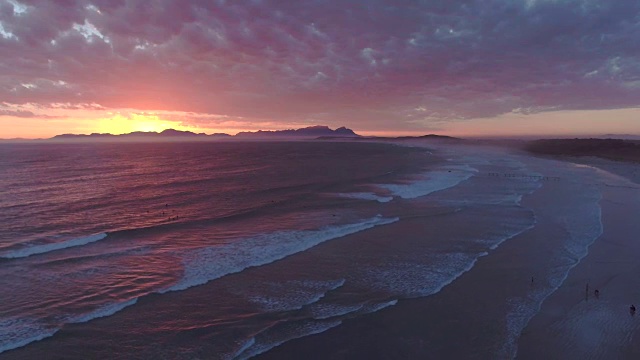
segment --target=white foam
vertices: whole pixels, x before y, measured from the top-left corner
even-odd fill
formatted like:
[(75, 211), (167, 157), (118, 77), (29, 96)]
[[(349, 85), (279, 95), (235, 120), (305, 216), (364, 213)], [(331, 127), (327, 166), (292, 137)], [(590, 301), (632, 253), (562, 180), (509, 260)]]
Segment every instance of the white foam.
[[(431, 197), (443, 203), (453, 205), (520, 205), (524, 195), (532, 194), (543, 186), (542, 177), (540, 174), (531, 171), (522, 164), (516, 168), (515, 165), (506, 171), (513, 172), (514, 177), (492, 176), (478, 176), (469, 181), (457, 187), (455, 195), (447, 193), (435, 194)], [(500, 172), (506, 170), (499, 170), (494, 174), (500, 174)]]
[(506, 337), (502, 342), (501, 346), (496, 355), (499, 358), (515, 358), (517, 350), (517, 341), (522, 331), (526, 326), (531, 318), (539, 311), (539, 306), (542, 301), (556, 289), (544, 289), (540, 288), (530, 294), (524, 298), (521, 297), (508, 299), (507, 304), (509, 308), (506, 318)]
[[(519, 298), (515, 299), (509, 299), (510, 310), (507, 319), (508, 334), (504, 342), (501, 350), (504, 355), (512, 358), (516, 357), (518, 350), (517, 342), (520, 335), (529, 322), (540, 310), (545, 300), (558, 289), (560, 288), (569, 275), (570, 271), (582, 261), (588, 254), (588, 248), (598, 238), (602, 235), (602, 223), (600, 218), (595, 225), (581, 232), (569, 230), (572, 243), (564, 248), (573, 256), (577, 256), (577, 258), (569, 258), (570, 261), (558, 267), (549, 276), (549, 287), (540, 290), (526, 299)], [(597, 214), (599, 215), (599, 206)]]
[(367, 192), (355, 192), (353, 193), (342, 193), (336, 194), (338, 197), (356, 199), (364, 200), (377, 201), (381, 203), (385, 203), (393, 200), (393, 197), (385, 196), (380, 196), (376, 194)]
[(138, 298), (135, 298), (128, 301), (119, 303), (112, 303), (102, 306), (94, 311), (86, 314), (69, 319), (68, 323), (82, 323), (87, 322), (91, 320), (103, 317), (107, 317), (112, 315), (120, 311), (129, 306), (136, 304)]
[[(263, 265), (310, 248), (320, 243), (374, 227), (395, 222), (398, 218), (385, 218), (378, 216), (357, 223), (332, 226), (315, 230), (297, 231), (287, 231), (246, 239), (220, 247), (201, 249), (185, 253), (185, 274), (181, 282), (168, 289), (160, 292), (183, 290), (190, 287), (202, 284), (230, 273), (241, 271), (247, 267)], [(21, 347), (33, 342), (49, 337), (58, 332), (57, 328), (46, 329), (36, 324), (17, 319), (0, 321), (0, 352)], [(66, 323), (83, 323), (98, 318), (110, 316), (137, 302), (138, 297), (124, 302), (104, 305), (89, 313), (66, 318)], [(344, 279), (326, 283), (321, 293), (315, 292), (300, 306), (318, 301), (328, 292), (343, 285)], [(101, 234), (90, 237), (76, 239), (54, 245), (78, 246), (105, 238), (107, 234)], [(43, 248), (39, 251), (17, 254), (13, 257), (23, 257), (60, 249), (65, 247)]]
[(534, 216), (533, 222), (529, 225), (525, 227), (521, 230), (499, 239), (493, 244), (490, 246), (490, 250), (494, 250), (498, 248), (501, 244), (508, 240), (517, 236), (529, 230), (533, 229), (536, 225), (537, 221)]
[[(479, 258), (487, 256), (489, 251), (493, 250), (505, 242), (533, 228), (536, 223), (535, 216), (532, 211), (521, 209), (512, 220), (503, 219), (501, 223), (497, 223), (488, 231), (483, 231), (481, 235), (471, 236), (465, 235), (460, 238), (451, 238), (447, 239), (452, 246), (449, 250), (436, 252), (427, 250), (422, 251), (420, 255), (403, 257), (402, 261), (396, 261), (392, 259), (382, 260), (374, 266), (362, 269), (361, 281), (375, 290), (385, 291), (392, 297), (420, 297), (432, 295), (440, 292), (443, 288), (474, 267)], [(476, 248), (480, 245), (484, 251), (470, 252), (463, 252), (462, 249)], [(495, 214), (503, 214), (506, 212), (502, 211)]]
[(254, 337), (253, 344), (237, 355), (235, 359), (247, 359), (266, 352), (282, 344), (291, 340), (316, 334), (326, 331), (341, 324), (341, 321), (337, 320), (333, 321), (311, 321), (300, 324), (284, 324), (288, 328), (282, 329), (276, 329), (272, 328)]
[(394, 306), (397, 304), (398, 300), (391, 300), (391, 301), (364, 306), (360, 312), (362, 314), (374, 313), (388, 307)]
[(242, 344), (242, 346), (237, 350), (235, 354), (228, 358), (232, 359), (236, 358), (241, 354), (254, 345), (256, 341), (255, 337), (253, 337), (251, 338)]
[(345, 279), (331, 281), (313, 281), (309, 280), (301, 281), (291, 281), (280, 283), (268, 284), (267, 292), (270, 295), (254, 296), (250, 298), (251, 302), (259, 304), (262, 310), (271, 312), (296, 310), (308, 305), (318, 302), (321, 299), (329, 292), (337, 289), (344, 285)]
[(60, 250), (72, 247), (81, 246), (101, 240), (107, 237), (107, 233), (101, 233), (77, 238), (61, 242), (38, 245), (27, 247), (9, 252), (0, 256), (7, 259), (22, 258), (38, 254), (47, 253), (53, 251)]
[(365, 280), (373, 289), (385, 291), (394, 296), (407, 297), (422, 297), (432, 295), (437, 293), (464, 273), (472, 269), (479, 257), (486, 256), (486, 252), (476, 254), (458, 253), (435, 254), (418, 262), (388, 263), (366, 270)]
[[(59, 331), (59, 328), (45, 328), (37, 324), (36, 322), (23, 319), (6, 319), (0, 321), (0, 353), (8, 350), (15, 349), (52, 336)], [(83, 323), (98, 318), (110, 316), (137, 302), (137, 298), (121, 303), (112, 303), (101, 307), (89, 313), (70, 317), (66, 319), (65, 323)]]
[(50, 329), (45, 328), (37, 323), (37, 322), (26, 319), (9, 318), (7, 319), (0, 320), (0, 353), (21, 347), (33, 342), (41, 340), (54, 335), (59, 330), (54, 328)]
[(358, 312), (364, 308), (364, 304), (342, 305), (338, 304), (322, 303), (315, 304), (309, 309), (314, 319), (318, 320), (322, 320), (346, 315), (352, 313)]
[(324, 227), (316, 230), (284, 231), (239, 240), (229, 244), (188, 251), (182, 255), (184, 267), (183, 278), (173, 286), (161, 292), (176, 291), (203, 284), (226, 275), (239, 272), (249, 267), (265, 265), (299, 252), (304, 251), (323, 242), (341, 237), (378, 226), (392, 223), (398, 221), (398, 218), (385, 218), (377, 216), (357, 223)]
[(472, 177), (478, 170), (467, 165), (450, 165), (438, 170), (431, 171), (424, 174), (417, 180), (409, 184), (380, 184), (378, 186), (389, 191), (396, 196), (407, 199), (415, 198), (425, 196), (435, 192), (447, 189), (453, 187), (466, 180)]
[(525, 297), (508, 299), (509, 311), (507, 318), (507, 334), (497, 355), (501, 358), (516, 358), (518, 350), (518, 338), (529, 322), (540, 310), (544, 301), (564, 283), (572, 269), (582, 261), (588, 254), (589, 246), (595, 242), (603, 233), (603, 226), (600, 202), (602, 198), (602, 194), (594, 184), (590, 184), (584, 180), (591, 180), (592, 175), (586, 172), (581, 179), (571, 181), (566, 201), (545, 210), (562, 223), (569, 236), (563, 243), (561, 247), (549, 255), (555, 258), (556, 262), (545, 276), (548, 280), (548, 287), (541, 288)]
[(282, 323), (273, 327), (268, 328), (251, 339), (236, 353), (235, 359), (247, 359), (266, 352), (278, 346), (291, 340), (317, 334), (328, 330), (341, 324), (343, 319), (331, 319), (329, 318), (356, 313), (360, 315), (379, 311), (383, 309), (397, 304), (397, 300), (392, 300), (381, 303), (365, 304), (356, 305), (355, 311), (343, 311), (349, 307), (342, 307), (342, 314), (338, 314), (324, 318), (319, 318), (311, 320), (306, 320), (296, 323)]

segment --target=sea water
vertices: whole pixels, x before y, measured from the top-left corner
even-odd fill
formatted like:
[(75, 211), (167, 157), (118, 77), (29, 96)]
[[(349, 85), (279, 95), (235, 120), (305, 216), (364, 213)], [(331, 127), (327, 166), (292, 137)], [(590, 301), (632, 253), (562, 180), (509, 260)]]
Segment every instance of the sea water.
[[(518, 157), (488, 152), (481, 156), (473, 151), (392, 146), (387, 144), (328, 142), (251, 142), (243, 143), (75, 144), (4, 144), (0, 149), (0, 296), (0, 358), (33, 358), (53, 349), (68, 358), (249, 358), (293, 339), (339, 327), (342, 322), (395, 305), (398, 300), (433, 295), (458, 278), (504, 242), (536, 226), (535, 212), (522, 206), (521, 198), (544, 186), (539, 171)], [(583, 212), (567, 218), (567, 229), (574, 240), (561, 245), (577, 262), (599, 231), (598, 193), (591, 191), (584, 200)], [(510, 333), (517, 335), (553, 287), (549, 288), (522, 310), (514, 304)], [(423, 219), (434, 231), (402, 236), (403, 219)], [(459, 227), (438, 229), (438, 223), (456, 223), (457, 219), (474, 219)], [(517, 179), (491, 176), (496, 173), (522, 175)], [(557, 275), (560, 283), (571, 265)], [(591, 227), (576, 226), (587, 219)]]

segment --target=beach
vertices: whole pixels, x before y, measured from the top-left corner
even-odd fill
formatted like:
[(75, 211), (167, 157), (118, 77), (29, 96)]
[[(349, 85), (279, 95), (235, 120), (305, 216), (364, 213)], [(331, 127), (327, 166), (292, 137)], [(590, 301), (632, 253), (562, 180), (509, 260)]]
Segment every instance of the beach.
[[(596, 238), (576, 265), (571, 254), (580, 253), (581, 249), (565, 249), (567, 257), (553, 260), (552, 253), (558, 253), (557, 242), (567, 236), (567, 228), (559, 220), (559, 211), (548, 211), (556, 206), (562, 208), (572, 187), (564, 175), (560, 182), (547, 183), (540, 189), (524, 198), (522, 204), (534, 210), (537, 222), (535, 227), (503, 243), (487, 256), (480, 258), (474, 267), (436, 294), (424, 298), (401, 300), (394, 306), (358, 319), (348, 320), (341, 326), (320, 334), (289, 342), (257, 358), (264, 359), (299, 358), (322, 359), (355, 359), (359, 358), (394, 359), (454, 358), (465, 359), (511, 358), (526, 359), (634, 359), (640, 356), (639, 341), (635, 335), (640, 327), (639, 318), (629, 313), (629, 305), (640, 302), (640, 280), (637, 276), (640, 226), (632, 217), (640, 211), (639, 185), (627, 179), (598, 170), (593, 170), (603, 177), (598, 186), (603, 189), (600, 202), (602, 209), (602, 235)], [(637, 165), (597, 159), (592, 164), (607, 169), (615, 167), (618, 172), (635, 173)], [(567, 166), (555, 161), (534, 159), (534, 163), (546, 169), (549, 176), (568, 174), (552, 174), (550, 165)], [(549, 272), (561, 273), (570, 268), (565, 278), (549, 276)], [(536, 304), (541, 297), (545, 298), (541, 305)], [(599, 296), (593, 294), (598, 288)]]
[[(635, 218), (640, 212), (639, 183), (614, 175), (607, 175), (608, 181), (604, 189), (601, 201), (604, 233), (589, 249), (589, 255), (574, 268), (560, 289), (551, 296), (528, 326), (520, 341), (519, 359), (551, 358), (556, 359), (603, 359), (607, 358), (634, 359), (640, 357), (640, 343), (638, 339), (639, 318), (628, 310), (631, 304), (637, 304), (640, 298), (640, 280), (637, 275), (640, 266), (636, 260), (640, 250), (640, 227)], [(627, 174), (637, 173), (638, 165), (628, 164), (598, 159), (585, 162), (601, 168)], [(597, 289), (599, 296), (594, 295)]]

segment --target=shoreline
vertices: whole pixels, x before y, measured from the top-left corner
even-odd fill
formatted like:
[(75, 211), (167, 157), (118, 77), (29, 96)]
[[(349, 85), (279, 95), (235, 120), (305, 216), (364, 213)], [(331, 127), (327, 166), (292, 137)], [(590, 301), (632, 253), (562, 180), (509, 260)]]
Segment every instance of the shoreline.
[(640, 184), (640, 163), (631, 162), (620, 160), (614, 160), (597, 157), (578, 157), (580, 158), (569, 157), (571, 158), (564, 157), (560, 158), (564, 161), (591, 166), (592, 166), (619, 176), (637, 184)]
[[(313, 359), (374, 358), (484, 358), (498, 354), (503, 358), (554, 358), (562, 352), (565, 359), (580, 358), (560, 347), (550, 351), (542, 340), (550, 337), (547, 327), (564, 319), (563, 314), (584, 302), (584, 280), (598, 286), (601, 298), (619, 290), (602, 285), (605, 272), (610, 279), (621, 270), (617, 267), (612, 267), (597, 276), (591, 272), (583, 272), (595, 261), (603, 261), (631, 248), (607, 247), (608, 239), (618, 238), (621, 233), (631, 234), (640, 233), (640, 226), (632, 232), (625, 231), (620, 215), (627, 205), (617, 202), (615, 192), (624, 192), (630, 189), (612, 187), (605, 192), (601, 200), (603, 231), (587, 248), (588, 253), (572, 266), (557, 288), (546, 294), (539, 308), (533, 313), (512, 317), (509, 308), (531, 307), (531, 299), (535, 297), (538, 285), (547, 280), (537, 277), (554, 264), (544, 262), (545, 254), (566, 231), (543, 212), (538, 212), (537, 226), (505, 242), (487, 256), (479, 258), (475, 266), (435, 294), (426, 297), (400, 300), (395, 306), (361, 317), (344, 321), (342, 325), (322, 333), (290, 341), (256, 357), (257, 359), (306, 358)], [(544, 206), (548, 202), (562, 197), (562, 190), (551, 185), (542, 188), (532, 194), (524, 196), (522, 205), (535, 207)], [(624, 349), (625, 358), (640, 356), (640, 339)], [(491, 335), (517, 330), (517, 326), (522, 326), (522, 332), (510, 334), (512, 341), (498, 342)], [(626, 327), (632, 334), (637, 330), (637, 322), (634, 328)], [(508, 323), (500, 323), (503, 318), (497, 314), (504, 314)], [(627, 304), (621, 311), (629, 316)], [(604, 164), (587, 164), (602, 169)], [(628, 257), (638, 252), (626, 251)], [(640, 213), (640, 200), (636, 206)], [(640, 294), (636, 306), (640, 303)], [(485, 332), (476, 331), (485, 328)]]
[(627, 161), (622, 159), (618, 160), (595, 156), (580, 156), (558, 155), (549, 155), (532, 153), (524, 150), (520, 150), (519, 153), (523, 155), (548, 160), (553, 160), (594, 167), (607, 172), (617, 175), (634, 183), (640, 184), (640, 162)]
[(603, 196), (600, 202), (602, 210), (603, 234), (590, 246), (588, 255), (572, 269), (562, 286), (547, 299), (538, 313), (524, 330), (520, 342), (519, 359), (560, 358), (568, 359), (595, 358), (612, 358), (635, 359), (640, 358), (640, 340), (637, 335), (640, 328), (640, 318), (629, 313), (629, 305), (640, 303), (640, 281), (636, 276), (640, 268), (636, 263), (640, 245), (634, 238), (640, 233), (640, 224), (630, 221), (629, 214), (640, 213), (640, 192), (630, 193), (629, 188), (640, 189), (631, 182), (637, 183), (637, 179), (621, 176), (634, 172), (614, 162), (602, 159), (592, 159), (577, 163), (595, 167), (613, 174), (608, 177), (615, 185), (602, 186)]

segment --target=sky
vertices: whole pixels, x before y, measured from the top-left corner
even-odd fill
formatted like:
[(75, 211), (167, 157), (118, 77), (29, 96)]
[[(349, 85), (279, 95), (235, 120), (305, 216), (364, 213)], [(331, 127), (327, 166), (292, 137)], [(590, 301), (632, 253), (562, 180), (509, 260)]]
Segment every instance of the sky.
[(295, 128), (314, 125), (346, 126), (363, 135), (419, 135), (429, 133), (465, 136), (574, 136), (608, 134), (640, 134), (640, 0), (432, 0), (428, 1), (390, 0), (144, 0), (0, 0), (0, 138), (41, 138), (63, 133), (158, 131), (168, 128), (210, 133)]

